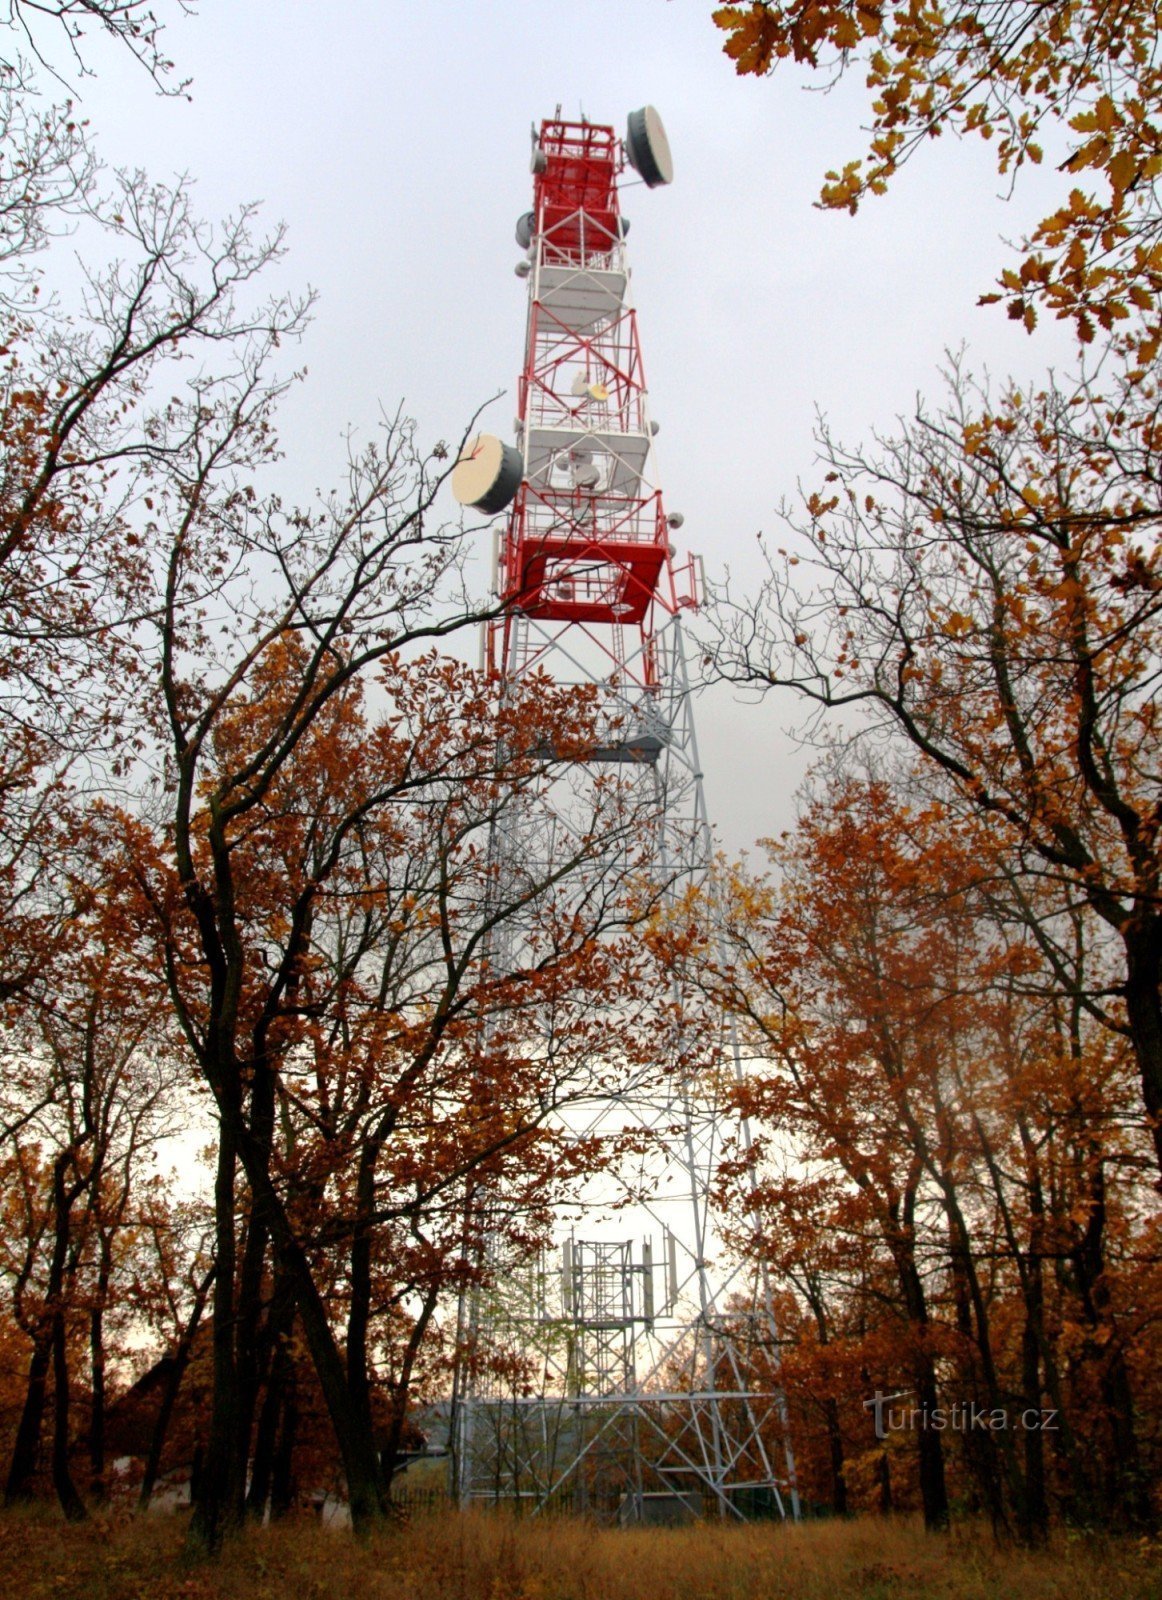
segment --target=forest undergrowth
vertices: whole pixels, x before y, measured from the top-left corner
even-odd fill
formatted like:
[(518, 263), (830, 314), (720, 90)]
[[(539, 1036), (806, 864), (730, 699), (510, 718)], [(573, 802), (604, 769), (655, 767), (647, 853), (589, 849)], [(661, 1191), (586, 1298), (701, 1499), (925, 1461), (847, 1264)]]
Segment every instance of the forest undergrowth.
[(1162, 1595), (1162, 1546), (1155, 1542), (1057, 1532), (1046, 1549), (1032, 1552), (997, 1543), (985, 1527), (961, 1526), (949, 1535), (925, 1534), (918, 1520), (867, 1518), (804, 1525), (620, 1530), (571, 1519), (514, 1521), (506, 1516), (442, 1514), (417, 1517), (364, 1544), (308, 1521), (246, 1531), (213, 1562), (191, 1562), (184, 1553), (185, 1518), (162, 1513), (139, 1519), (113, 1509), (77, 1527), (38, 1509), (6, 1514), (0, 1522), (0, 1595), (28, 1600), (641, 1600), (892, 1600), (928, 1596), (938, 1600), (1149, 1600)]

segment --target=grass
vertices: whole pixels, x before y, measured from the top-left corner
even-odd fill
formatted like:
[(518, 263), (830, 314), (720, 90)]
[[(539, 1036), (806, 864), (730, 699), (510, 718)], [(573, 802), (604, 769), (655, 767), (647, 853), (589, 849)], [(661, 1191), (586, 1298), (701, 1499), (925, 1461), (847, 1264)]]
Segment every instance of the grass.
[(163, 1514), (141, 1519), (113, 1511), (72, 1528), (45, 1510), (0, 1515), (0, 1597), (15, 1600), (903, 1600), (921, 1596), (952, 1600), (1162, 1600), (1162, 1549), (1126, 1540), (1058, 1537), (1048, 1551), (1033, 1553), (997, 1547), (987, 1533), (972, 1528), (933, 1538), (911, 1521), (860, 1520), (785, 1528), (771, 1525), (743, 1528), (707, 1524), (676, 1530), (607, 1529), (572, 1520), (514, 1522), (506, 1516), (445, 1514), (418, 1518), (361, 1547), (347, 1534), (305, 1522), (249, 1531), (231, 1544), (217, 1563), (189, 1564), (183, 1554), (184, 1520)]

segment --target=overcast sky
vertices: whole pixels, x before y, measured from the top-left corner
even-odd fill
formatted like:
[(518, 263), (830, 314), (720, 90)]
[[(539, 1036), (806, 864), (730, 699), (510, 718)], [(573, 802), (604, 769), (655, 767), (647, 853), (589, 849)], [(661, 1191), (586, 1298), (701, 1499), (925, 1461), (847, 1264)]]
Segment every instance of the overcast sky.
[[(172, 20), (166, 39), (180, 75), (192, 78), (191, 102), (157, 98), (146, 76), (118, 53), (94, 48), (97, 76), (81, 86), (81, 106), (107, 163), (195, 176), (199, 209), (211, 217), (258, 199), (271, 223), (286, 221), (291, 246), (282, 281), (317, 288), (321, 304), (302, 354), (311, 375), (285, 412), (287, 499), (337, 481), (347, 427), (365, 432), (403, 400), (425, 442), (458, 437), (474, 408), (505, 388), (486, 425), (509, 438), (522, 347), (525, 286), (515, 275), (514, 220), (531, 205), (528, 126), (556, 110), (623, 127), (628, 110), (652, 102), (664, 117), (676, 166), (672, 188), (624, 192), (636, 300), (667, 506), (686, 515), (681, 540), (704, 556), (708, 574), (754, 578), (756, 531), (776, 531), (775, 506), (812, 478), (816, 407), (852, 442), (911, 408), (918, 390), (934, 395), (943, 351), (966, 341), (974, 367), (1027, 380), (1069, 351), (1052, 329), (1031, 340), (998, 309), (976, 309), (1015, 239), (1045, 211), (1061, 180), (1052, 170), (1033, 173), (1006, 204), (985, 144), (942, 141), (854, 219), (813, 208), (824, 171), (861, 154), (862, 94), (856, 81), (829, 95), (807, 91), (793, 70), (765, 82), (736, 77), (704, 0), (203, 0), (198, 17)], [(699, 729), (711, 814), (732, 852), (787, 824), (803, 758), (780, 732), (796, 711), (782, 700), (747, 708), (722, 690), (699, 705)]]

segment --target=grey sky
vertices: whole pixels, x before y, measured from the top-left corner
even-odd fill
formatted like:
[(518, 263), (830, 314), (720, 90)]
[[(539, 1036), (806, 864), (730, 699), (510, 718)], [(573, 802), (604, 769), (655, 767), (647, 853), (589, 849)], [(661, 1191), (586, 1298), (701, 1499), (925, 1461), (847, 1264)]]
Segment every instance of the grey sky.
[[(730, 565), (744, 582), (756, 573), (755, 531), (775, 529), (774, 506), (812, 476), (814, 406), (852, 440), (909, 408), (917, 389), (933, 393), (943, 350), (966, 339), (974, 366), (1026, 379), (1069, 350), (1053, 329), (1031, 341), (999, 311), (974, 306), (1007, 257), (999, 236), (1018, 237), (1060, 192), (1059, 174), (1035, 171), (1006, 206), (985, 144), (942, 141), (854, 220), (812, 208), (824, 171), (862, 153), (858, 83), (828, 95), (804, 92), (793, 70), (765, 82), (737, 78), (701, 0), (203, 0), (199, 17), (172, 22), (166, 39), (181, 74), (193, 77), (192, 103), (157, 99), (143, 73), (99, 45), (81, 103), (107, 163), (196, 176), (199, 209), (213, 217), (248, 199), (262, 199), (268, 219), (290, 225), (290, 256), (282, 280), (319, 289), (322, 302), (303, 352), (311, 376), (284, 413), (287, 498), (336, 481), (346, 426), (365, 431), (403, 399), (426, 441), (457, 437), (477, 404), (504, 387), (487, 425), (508, 438), (523, 331), (525, 285), (515, 277), (514, 221), (529, 205), (528, 126), (556, 109), (623, 127), (628, 110), (651, 101), (664, 117), (677, 168), (671, 189), (623, 192), (637, 305), (667, 504), (687, 517), (680, 539), (704, 556), (710, 576)], [(731, 851), (786, 824), (803, 760), (779, 733), (795, 708), (778, 702), (746, 709), (721, 691), (699, 707), (709, 807)]]

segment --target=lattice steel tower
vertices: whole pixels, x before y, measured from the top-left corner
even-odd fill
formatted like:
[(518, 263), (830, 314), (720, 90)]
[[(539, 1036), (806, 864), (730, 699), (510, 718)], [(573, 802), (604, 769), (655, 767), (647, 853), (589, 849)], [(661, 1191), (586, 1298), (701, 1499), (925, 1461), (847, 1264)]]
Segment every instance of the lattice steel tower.
[[(576, 771), (573, 789), (612, 769), (650, 797), (656, 868), (674, 896), (707, 879), (712, 860), (681, 619), (697, 602), (698, 562), (677, 559), (672, 540), (683, 519), (666, 513), (656, 475), (653, 420), (629, 278), (617, 180), (628, 162), (650, 189), (670, 182), (672, 161), (660, 118), (648, 107), (631, 115), (624, 141), (611, 127), (553, 117), (533, 131), (534, 207), (516, 225), (529, 304), (514, 446), (484, 435), (470, 441), (452, 479), (459, 500), (492, 515), (510, 508), (495, 549), (495, 586), (504, 607), (486, 635), (487, 669), (505, 685), (536, 671), (598, 689), (602, 732)], [(455, 1488), (462, 1501), (520, 1496), (538, 1508), (563, 1499), (633, 1517), (710, 1511), (726, 1516), (798, 1514), (769, 1289), (722, 1264), (712, 1210), (715, 1175), (730, 1124), (723, 1103), (738, 1062), (725, 1050), (726, 1069), (673, 1071), (592, 1106), (584, 1131), (639, 1127), (648, 1146), (632, 1181), (633, 1202), (611, 1213), (609, 1192), (579, 1196), (568, 1235), (549, 1256), (503, 1263), (504, 1293), (478, 1292), (463, 1312), (476, 1344), (505, 1340), (538, 1354), (539, 1392), (502, 1395), (499, 1386), (460, 1377), (451, 1422)], [(568, 796), (541, 793), (532, 814), (514, 814), (492, 841), (498, 876), (515, 872), (569, 829)]]

